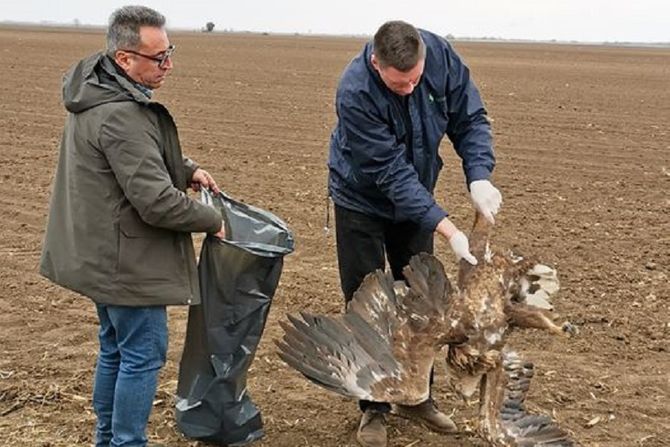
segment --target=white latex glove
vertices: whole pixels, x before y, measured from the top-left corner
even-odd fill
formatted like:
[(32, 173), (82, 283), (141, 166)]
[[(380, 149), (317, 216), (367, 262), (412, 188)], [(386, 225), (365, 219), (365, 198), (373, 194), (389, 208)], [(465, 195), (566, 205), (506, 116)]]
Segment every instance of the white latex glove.
[(495, 224), (494, 216), (499, 210), (502, 203), (502, 196), (499, 190), (492, 185), (490, 181), (486, 180), (478, 180), (472, 182), (470, 185), (470, 189), (471, 197), (476, 209), (492, 224)]
[(459, 260), (463, 259), (473, 265), (477, 265), (477, 260), (471, 253), (469, 247), (469, 242), (467, 237), (462, 231), (458, 230), (449, 238), (449, 242), (451, 247), (453, 251), (456, 255)]

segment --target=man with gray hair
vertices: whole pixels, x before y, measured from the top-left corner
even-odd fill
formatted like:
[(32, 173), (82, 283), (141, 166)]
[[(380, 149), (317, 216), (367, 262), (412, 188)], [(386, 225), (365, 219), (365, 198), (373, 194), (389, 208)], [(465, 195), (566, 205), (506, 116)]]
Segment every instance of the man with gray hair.
[[(432, 253), (434, 233), (444, 238), (458, 259), (474, 264), (479, 262), (470, 252), (468, 239), (449, 218), (446, 211), (436, 203), (433, 192), (443, 163), (439, 154), (440, 141), (447, 135), (461, 159), (466, 181), (475, 209), (492, 223), (502, 201), (501, 194), (489, 180), (495, 164), (490, 127), (483, 104), (468, 69), (445, 39), (401, 21), (390, 21), (380, 27), (374, 37), (350, 63), (342, 74), (336, 94), (337, 123), (331, 135), (329, 162), (329, 192), (335, 205), (337, 252), (341, 284), (345, 300), (349, 302), (367, 274), (385, 268), (387, 260), (395, 280), (403, 280), (402, 270), (413, 256), (421, 252)], [(367, 447), (383, 447), (387, 445), (386, 416), (392, 409), (388, 403), (361, 401), (360, 408), (363, 412), (357, 434), (358, 443)], [(430, 399), (416, 406), (396, 406), (395, 413), (418, 421), (436, 431), (445, 433), (457, 430), (455, 425)]]
[(61, 143), (40, 267), (40, 273), (58, 284), (94, 300), (100, 324), (99, 333), (100, 350), (97, 361), (92, 405), (97, 416), (95, 447), (147, 446), (146, 428), (156, 390), (159, 371), (165, 362), (168, 339), (166, 305), (200, 303), (200, 293), (191, 232), (208, 232), (222, 239), (225, 235), (222, 217), (218, 211), (187, 196), (186, 189), (209, 188), (218, 193), (217, 184), (208, 173), (182, 154), (175, 123), (165, 107), (152, 99), (153, 92), (162, 86), (173, 65), (174, 47), (167, 38), (164, 16), (153, 10), (142, 6), (126, 6), (115, 11), (110, 18), (107, 36), (107, 50), (85, 58), (73, 66), (64, 77), (63, 98), (68, 114)]

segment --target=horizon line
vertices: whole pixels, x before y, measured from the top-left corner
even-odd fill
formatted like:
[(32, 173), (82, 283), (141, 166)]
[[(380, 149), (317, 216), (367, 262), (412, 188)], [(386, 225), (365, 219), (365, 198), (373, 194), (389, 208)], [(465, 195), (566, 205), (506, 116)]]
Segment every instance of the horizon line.
[[(480, 37), (458, 36), (449, 33), (441, 37), (451, 40), (458, 41), (482, 42), (535, 43), (560, 44), (626, 46), (637, 46), (662, 48), (670, 47), (670, 42), (656, 41), (610, 41), (606, 40), (600, 41), (589, 41), (554, 39), (511, 38), (484, 36)], [(294, 36), (333, 37), (358, 38), (372, 38), (372, 34), (339, 33), (307, 32), (238, 30), (231, 28), (209, 31), (205, 30), (204, 27), (197, 28), (185, 27), (168, 27), (168, 31), (185, 32), (193, 32), (205, 34), (248, 34)], [(75, 30), (79, 29), (90, 30), (105, 30), (108, 25), (80, 24), (69, 22), (62, 22), (43, 20), (38, 22), (26, 21), (2, 20), (0, 26), (33, 27), (68, 29)]]

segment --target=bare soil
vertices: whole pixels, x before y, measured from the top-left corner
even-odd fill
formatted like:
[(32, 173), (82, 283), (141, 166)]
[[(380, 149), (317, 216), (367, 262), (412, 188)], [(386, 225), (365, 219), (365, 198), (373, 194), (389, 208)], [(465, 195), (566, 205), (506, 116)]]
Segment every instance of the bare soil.
[[(493, 121), (498, 163), (494, 179), (504, 194), (504, 207), (497, 221), (496, 246), (536, 255), (557, 267), (563, 284), (555, 303), (558, 311), (579, 326), (580, 336), (566, 341), (533, 331), (514, 334), (512, 344), (537, 365), (530, 405), (533, 410), (551, 414), (585, 446), (670, 446), (670, 283), (670, 49), (528, 44), (455, 43), (479, 85)], [(333, 96), (341, 70), (362, 46), (362, 40), (342, 38), (215, 34), (174, 34), (176, 68), (156, 98), (169, 107), (178, 124), (185, 152), (208, 169), (230, 195), (273, 211), (288, 222), (296, 236), (297, 248), (287, 259), (264, 337), (249, 375), (249, 391), (263, 412), (267, 434), (260, 446), (353, 446), (358, 416), (356, 404), (312, 385), (278, 359), (272, 340), (282, 335), (277, 320), (301, 309), (325, 314), (342, 311), (333, 236), (324, 236), (328, 138), (335, 120)], [(97, 343), (97, 321), (91, 301), (49, 283), (38, 275), (37, 266), (60, 136), (65, 116), (60, 97), (62, 75), (73, 62), (105, 45), (100, 31), (0, 28), (0, 214), (0, 417), (0, 439), (4, 446), (90, 446), (94, 421), (90, 398)], [(438, 364), (434, 395), (441, 408), (453, 414), (463, 433), (452, 437), (435, 434), (404, 420), (391, 418), (390, 446), (485, 446), (472, 431), (477, 406), (460, 402), (447, 388)], [(171, 345), (149, 426), (150, 439), (172, 446), (196, 446), (178, 433), (173, 414), (176, 380), (188, 309), (170, 308)], [(442, 149), (446, 165), (435, 195), (459, 225), (468, 228), (473, 217), (458, 159), (447, 140)], [(452, 274), (455, 264), (447, 247), (440, 241), (436, 249)]]

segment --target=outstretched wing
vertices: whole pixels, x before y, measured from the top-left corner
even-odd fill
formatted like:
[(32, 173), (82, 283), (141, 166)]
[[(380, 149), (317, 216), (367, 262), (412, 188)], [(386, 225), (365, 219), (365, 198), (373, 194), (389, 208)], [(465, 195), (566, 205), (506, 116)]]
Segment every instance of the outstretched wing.
[(378, 271), (368, 275), (354, 295), (345, 315), (324, 316), (302, 313), (300, 318), (289, 316), (289, 323), (279, 322), (285, 332), (283, 339), (276, 342), (283, 360), (315, 383), (337, 393), (357, 399), (411, 404), (421, 402), (428, 397), (430, 371), (435, 353), (435, 341), (440, 335), (435, 319), (445, 314), (447, 296), (451, 289), (441, 264), (432, 255), (423, 254), (413, 257), (404, 271), (408, 285), (394, 281), (390, 273)]
[(523, 361), (516, 353), (511, 351), (503, 353), (503, 364), (505, 381), (504, 396), (500, 410), (499, 421), (508, 437), (514, 440), (514, 445), (520, 447), (542, 446), (549, 447), (570, 447), (578, 445), (570, 437), (566, 430), (561, 429), (548, 415), (537, 415), (528, 413), (524, 404), (527, 396), (534, 368), (532, 363)]
[(403, 286), (402, 282), (395, 283), (390, 272), (385, 272), (378, 270), (367, 275), (362, 283), (354, 294), (352, 299), (348, 304), (346, 315), (356, 315), (366, 322), (384, 341), (387, 345), (391, 345), (393, 341), (393, 336), (398, 327), (398, 313), (403, 297), (409, 293), (409, 289)]
[(558, 335), (574, 336), (578, 334), (577, 327), (566, 321), (559, 325), (555, 321), (559, 316), (553, 312), (553, 307), (550, 300), (551, 296), (559, 290), (559, 283), (556, 270), (542, 264), (535, 264), (531, 267), (525, 265), (524, 272), (517, 275), (518, 283), (512, 289), (514, 293), (505, 306), (505, 313), (511, 327), (543, 329)]
[(317, 384), (332, 391), (352, 398), (384, 402), (388, 397), (384, 390), (397, 388), (404, 368), (394, 356), (391, 344), (397, 327), (397, 298), (393, 279), (390, 274), (379, 270), (366, 276), (344, 315), (330, 316), (301, 314), (301, 319), (288, 315), (289, 323), (279, 322), (285, 332), (283, 340), (277, 342), (280, 357), (288, 364)]
[(512, 299), (543, 309), (552, 310), (553, 306), (550, 302), (550, 297), (559, 290), (560, 286), (556, 270), (548, 266), (537, 263), (522, 276), (520, 282), (519, 293)]
[(409, 317), (416, 316), (422, 316), (430, 326), (442, 321), (450, 303), (450, 296), (452, 292), (452, 287), (441, 263), (435, 256), (425, 253), (421, 253), (410, 259), (410, 264), (403, 269), (403, 273), (409, 286), (410, 293), (402, 299), (403, 307)]
[(285, 333), (282, 341), (276, 341), (279, 351), (279, 356), (288, 364), (317, 384), (336, 393), (357, 399), (380, 400), (379, 396), (374, 396), (372, 390), (379, 381), (395, 381), (400, 375), (402, 368), (393, 355), (387, 342), (364, 320), (354, 313), (341, 316), (324, 316), (301, 313), (301, 319), (288, 315), (290, 324), (279, 321)]
[(403, 270), (406, 281), (394, 281), (390, 273), (378, 271), (367, 276), (349, 304), (348, 312), (357, 314), (366, 321), (392, 346), (394, 337), (404, 333), (408, 338), (416, 336), (419, 331), (428, 331), (435, 335), (440, 331), (449, 301), (452, 288), (442, 264), (435, 256), (425, 253), (421, 253), (412, 257), (409, 263)]

